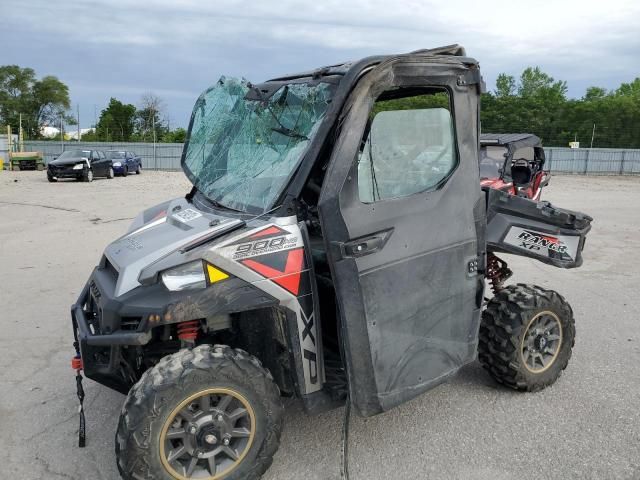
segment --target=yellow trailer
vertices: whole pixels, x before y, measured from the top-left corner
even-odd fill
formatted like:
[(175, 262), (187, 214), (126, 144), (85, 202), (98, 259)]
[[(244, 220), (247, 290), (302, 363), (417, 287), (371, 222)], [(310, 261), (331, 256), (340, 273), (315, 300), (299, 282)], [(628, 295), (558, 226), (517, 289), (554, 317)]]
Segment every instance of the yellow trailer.
[(12, 170), (44, 170), (44, 158), (42, 152), (9, 152), (9, 164)]

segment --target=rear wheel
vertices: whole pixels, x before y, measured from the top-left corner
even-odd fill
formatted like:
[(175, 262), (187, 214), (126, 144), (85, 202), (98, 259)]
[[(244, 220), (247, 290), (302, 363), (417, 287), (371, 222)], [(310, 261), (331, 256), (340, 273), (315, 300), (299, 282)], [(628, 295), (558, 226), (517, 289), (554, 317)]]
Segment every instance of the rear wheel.
[(140, 173), (141, 175), (142, 168), (140, 164), (138, 164), (136, 168), (136, 169), (135, 173), (139, 175)]
[(571, 307), (558, 292), (531, 285), (518, 284), (505, 287), (491, 300), (483, 314), (481, 327), (478, 358), (480, 362), (496, 381), (517, 390), (530, 391), (538, 391), (554, 383), (568, 364), (575, 339), (575, 323)]
[(114, 171), (112, 167), (109, 167), (107, 174), (107, 178), (109, 179), (113, 179), (115, 175), (114, 176)]
[(47, 178), (49, 182), (57, 182), (57, 179), (53, 177), (50, 173), (47, 173)]
[(116, 453), (121, 476), (127, 480), (140, 478), (169, 479), (247, 480), (258, 479), (270, 465), (279, 444), (283, 410), (279, 392), (270, 374), (256, 358), (243, 351), (224, 346), (203, 345), (190, 350), (183, 350), (164, 358), (154, 367), (145, 373), (141, 379), (130, 391), (123, 408), (116, 436)]

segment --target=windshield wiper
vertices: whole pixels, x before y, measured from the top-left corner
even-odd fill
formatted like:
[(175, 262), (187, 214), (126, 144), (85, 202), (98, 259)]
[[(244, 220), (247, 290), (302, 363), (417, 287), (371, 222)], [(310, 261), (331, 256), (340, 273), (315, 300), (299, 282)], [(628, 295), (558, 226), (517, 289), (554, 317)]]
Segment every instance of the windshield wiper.
[(205, 197), (208, 202), (213, 206), (220, 209), (237, 212), (242, 213), (247, 213), (243, 211), (238, 209), (226, 206), (215, 200)]
[(282, 124), (280, 120), (274, 112), (269, 104), (269, 100), (265, 97), (262, 91), (258, 87), (254, 86), (249, 87), (254, 91), (270, 114), (277, 123), (279, 127), (272, 127), (271, 130), (289, 137), (303, 139), (308, 140), (308, 137), (293, 130), (289, 128)]
[(185, 197), (188, 202), (192, 204), (193, 197), (197, 194), (195, 193), (200, 193), (207, 203), (216, 208), (231, 211), (242, 213), (246, 213), (247, 212), (224, 205), (217, 201), (210, 198), (202, 192), (198, 190), (196, 186), (193, 186), (191, 191)]
[(299, 138), (304, 140), (308, 140), (309, 138), (308, 137), (293, 130), (282, 126), (280, 127), (272, 127), (271, 130), (289, 137), (295, 138)]

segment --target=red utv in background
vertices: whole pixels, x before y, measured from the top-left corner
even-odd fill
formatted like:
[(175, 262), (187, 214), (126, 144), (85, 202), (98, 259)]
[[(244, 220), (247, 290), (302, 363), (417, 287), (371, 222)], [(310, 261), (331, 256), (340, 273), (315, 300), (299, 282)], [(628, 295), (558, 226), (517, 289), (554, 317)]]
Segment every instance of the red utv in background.
[(548, 184), (550, 177), (549, 172), (543, 170), (545, 157), (540, 138), (532, 134), (496, 134), (486, 133), (480, 135), (480, 178), (481, 186), (508, 192), (514, 195), (525, 197), (536, 201), (540, 200), (542, 188)]

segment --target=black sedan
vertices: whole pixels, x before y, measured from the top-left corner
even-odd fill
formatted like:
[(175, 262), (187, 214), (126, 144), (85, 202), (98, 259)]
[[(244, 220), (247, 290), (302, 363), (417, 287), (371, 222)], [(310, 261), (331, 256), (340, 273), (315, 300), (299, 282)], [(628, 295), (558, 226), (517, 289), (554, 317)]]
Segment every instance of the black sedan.
[(59, 157), (48, 163), (47, 168), (47, 177), (50, 183), (62, 178), (74, 178), (81, 181), (91, 182), (96, 177), (102, 176), (110, 179), (114, 177), (114, 171), (112, 165), (112, 161), (108, 159), (103, 151), (93, 150), (83, 150), (78, 149), (64, 151)]

